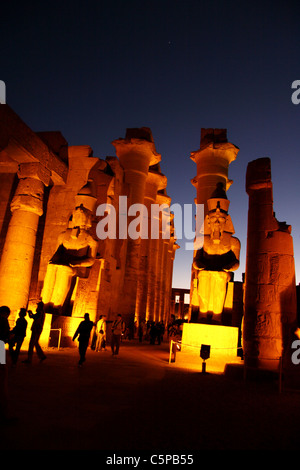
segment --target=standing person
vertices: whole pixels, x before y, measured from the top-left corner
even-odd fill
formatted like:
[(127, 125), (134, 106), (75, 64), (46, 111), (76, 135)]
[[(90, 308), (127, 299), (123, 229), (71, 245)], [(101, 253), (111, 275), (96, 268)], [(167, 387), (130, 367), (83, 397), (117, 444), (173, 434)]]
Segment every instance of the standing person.
[(157, 336), (157, 326), (155, 322), (153, 321), (150, 328), (150, 344), (155, 344), (155, 340)]
[(25, 319), (26, 315), (26, 308), (21, 308), (19, 313), (19, 317), (16, 322), (16, 324), (12, 331), (12, 337), (9, 342), (9, 349), (13, 364), (15, 365), (17, 362), (20, 350), (23, 342), (26, 335), (27, 324), (27, 320)]
[(85, 312), (84, 319), (79, 325), (73, 337), (73, 342), (79, 334), (78, 342), (79, 340), (79, 351), (80, 359), (78, 363), (81, 366), (83, 362), (85, 362), (86, 351), (89, 343), (90, 337), (91, 332), (94, 325), (94, 323), (90, 320), (89, 315), (90, 314), (86, 313)]
[(7, 379), (7, 368), (5, 358), (5, 351), (4, 346), (9, 340), (10, 332), (10, 328), (8, 320), (10, 313), (9, 307), (5, 306), (0, 306), (0, 339), (1, 343), (0, 360), (0, 422), (4, 423), (8, 422), (8, 411), (7, 406), (8, 402)]
[(118, 355), (121, 340), (121, 336), (125, 329), (125, 323), (122, 318), (121, 314), (117, 314), (117, 318), (113, 323), (112, 328), (112, 332), (111, 345), (112, 355)]
[(43, 351), (39, 343), (39, 339), (43, 329), (45, 319), (44, 304), (41, 300), (37, 305), (36, 313), (34, 315), (31, 310), (27, 311), (30, 318), (33, 318), (33, 321), (31, 329), (31, 338), (29, 344), (28, 353), (28, 359), (22, 362), (26, 363), (31, 363), (32, 361), (34, 347), (39, 358), (41, 362), (47, 358)]
[(96, 352), (101, 351), (102, 349), (106, 350), (106, 318), (105, 314), (104, 316), (101, 315), (98, 322), (97, 321), (97, 325), (96, 329), (97, 335)]
[(142, 342), (144, 335), (145, 323), (143, 319), (139, 324), (138, 330), (139, 342)]

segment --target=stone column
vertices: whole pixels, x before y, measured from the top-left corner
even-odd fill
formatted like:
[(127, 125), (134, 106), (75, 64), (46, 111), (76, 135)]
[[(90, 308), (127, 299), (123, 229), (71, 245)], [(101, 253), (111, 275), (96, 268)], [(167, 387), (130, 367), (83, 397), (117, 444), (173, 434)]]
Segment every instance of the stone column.
[(296, 296), (295, 273), (291, 227), (284, 222), (278, 222), (274, 215), (271, 174), (271, 163), (269, 158), (261, 158), (249, 163), (247, 168), (246, 183), (246, 190), (249, 196), (248, 226), (246, 264), (243, 338), (243, 342), (246, 364), (256, 367), (277, 368), (278, 364), (277, 360), (288, 348), (291, 353), (289, 344), (292, 332), (295, 328), (296, 316)]
[(13, 312), (17, 311), (21, 308), (27, 306), (36, 240), (36, 235), (38, 226), (39, 218), (43, 213), (43, 203), (44, 185), (49, 185), (50, 181), (50, 172), (39, 163), (25, 163), (20, 165), (18, 175), (20, 180), (10, 206), (12, 214), (7, 233), (0, 264), (0, 305), (8, 305)]
[[(145, 190), (144, 204), (147, 210), (148, 238), (141, 240), (140, 259), (140, 272), (138, 278), (136, 309), (136, 318), (138, 322), (149, 318), (149, 314), (147, 314), (147, 305), (154, 297), (154, 276), (157, 254), (156, 248), (155, 248), (157, 240), (151, 237), (152, 217), (151, 219), (152, 209), (152, 205), (156, 203), (156, 199), (157, 191), (164, 189), (167, 185), (167, 177), (160, 173), (160, 169), (158, 165), (156, 169), (153, 167), (148, 173), (146, 181)], [(150, 311), (153, 310), (153, 306), (149, 305)]]
[[(125, 139), (118, 139), (112, 142), (116, 150), (117, 155), (125, 173), (125, 182), (129, 186), (128, 208), (135, 203), (144, 204), (145, 187), (149, 166), (153, 165), (159, 162), (161, 157), (156, 151), (151, 132), (149, 128), (142, 128), (140, 129), (127, 129), (126, 135)], [(120, 297), (120, 312), (124, 317), (125, 322), (129, 325), (133, 324), (136, 306), (137, 283), (139, 274), (140, 249), (141, 239), (135, 239), (128, 238), (127, 245), (126, 264), (124, 278), (123, 290)], [(128, 226), (132, 219), (128, 218)]]
[(173, 266), (175, 255), (176, 250), (180, 248), (176, 243), (176, 238), (174, 232), (174, 227), (172, 232), (171, 237), (169, 241), (168, 250), (167, 262), (166, 273), (166, 281), (165, 298), (164, 311), (162, 319), (167, 327), (168, 321), (169, 323), (170, 316), (173, 311), (171, 313), (171, 301), (173, 270)]
[(205, 204), (205, 216), (207, 212), (207, 200), (210, 198), (218, 183), (222, 183), (225, 191), (227, 191), (232, 183), (228, 178), (228, 168), (230, 163), (235, 160), (239, 149), (234, 145), (227, 141), (227, 133), (226, 129), (201, 129), (201, 138), (199, 150), (192, 152), (190, 158), (197, 164), (197, 176), (192, 180), (192, 184), (197, 188), (197, 204)]
[(150, 240), (150, 248), (151, 256), (149, 262), (149, 273), (148, 282), (147, 297), (146, 320), (154, 321), (154, 318), (157, 307), (157, 274), (159, 259), (159, 239), (154, 239), (154, 238)]
[[(169, 214), (164, 211), (161, 211), (160, 216), (161, 225), (160, 228), (160, 236), (158, 244), (158, 255), (157, 276), (156, 299), (156, 305), (154, 317), (154, 321), (161, 321), (164, 309), (165, 290), (166, 274), (166, 257), (168, 252), (169, 240), (170, 242), (171, 227), (170, 229), (169, 238), (164, 238), (167, 236), (166, 231), (166, 224), (171, 222)], [(171, 202), (171, 198), (165, 194), (158, 193), (156, 201), (159, 205), (166, 204), (170, 206)]]

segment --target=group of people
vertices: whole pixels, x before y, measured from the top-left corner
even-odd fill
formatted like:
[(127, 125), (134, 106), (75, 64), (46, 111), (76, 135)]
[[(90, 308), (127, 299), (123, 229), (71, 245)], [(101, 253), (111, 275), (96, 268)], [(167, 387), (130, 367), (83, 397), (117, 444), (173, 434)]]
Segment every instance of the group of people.
[[(30, 364), (32, 362), (34, 347), (40, 361), (44, 361), (46, 357), (39, 343), (40, 336), (42, 332), (45, 320), (45, 311), (43, 302), (42, 301), (37, 304), (36, 313), (21, 307), (14, 327), (11, 330), (8, 319), (10, 314), (10, 308), (6, 306), (0, 307), (0, 342), (7, 343), (12, 365), (17, 363), (22, 345), (26, 336), (27, 332), (28, 323), (26, 319), (27, 314), (33, 320), (31, 328), (31, 335), (29, 343), (27, 358), (21, 362)], [(90, 343), (91, 335), (94, 327), (95, 336), (91, 343), (92, 347), (96, 352), (106, 350), (107, 328), (107, 320), (105, 315), (101, 315), (96, 324), (90, 320), (89, 314), (85, 313), (83, 322), (81, 321), (73, 336), (73, 342), (78, 338), (79, 344), (79, 363), (80, 367), (85, 361), (87, 348)], [(150, 344), (161, 343), (165, 331), (165, 327), (163, 322), (142, 321), (138, 328), (138, 333), (139, 341), (146, 340), (150, 340)], [(110, 345), (113, 356), (118, 355), (121, 341), (126, 333), (126, 326), (121, 314), (118, 314), (111, 326), (111, 334)], [(4, 412), (6, 400), (5, 392), (6, 372), (5, 361), (1, 363), (1, 355), (0, 358), (0, 417)]]
[(10, 313), (10, 308), (6, 306), (0, 306), (0, 340), (9, 345), (9, 351), (13, 366), (17, 363), (22, 344), (26, 335), (28, 323), (25, 317), (28, 313), (29, 318), (33, 319), (31, 330), (31, 336), (28, 349), (28, 358), (22, 362), (31, 363), (34, 349), (35, 348), (40, 361), (44, 361), (46, 357), (39, 343), (39, 339), (43, 329), (45, 319), (44, 302), (38, 302), (35, 315), (32, 311), (22, 307), (19, 312), (19, 316), (13, 329), (10, 329), (9, 321), (8, 320)]
[[(33, 319), (27, 359), (21, 362), (27, 363), (31, 363), (33, 355), (34, 347), (40, 361), (44, 361), (46, 357), (39, 343), (39, 339), (43, 329), (45, 318), (44, 304), (41, 300), (37, 305), (35, 314), (30, 310), (23, 308), (20, 309), (19, 316), (13, 329), (10, 329), (8, 318), (10, 314), (10, 308), (5, 306), (0, 307), (0, 340), (9, 345), (9, 351), (13, 365), (17, 363), (22, 344), (26, 335), (28, 323), (26, 319), (26, 315)], [(78, 338), (79, 344), (79, 366), (85, 362), (87, 348), (90, 342), (92, 329), (95, 327), (95, 341), (92, 341), (92, 348), (97, 352), (101, 351), (106, 349), (107, 320), (105, 315), (101, 315), (96, 324), (90, 320), (89, 314), (85, 313), (83, 322), (81, 321), (73, 336), (73, 342)], [(141, 321), (138, 330), (139, 341), (146, 340), (150, 340), (150, 344), (161, 344), (165, 330), (164, 322)], [(116, 318), (112, 323), (110, 347), (113, 355), (118, 355), (122, 336), (126, 335), (126, 326), (121, 314), (118, 314)]]
[[(0, 306), (0, 336), (1, 346), (7, 344), (11, 358), (12, 364), (15, 365), (18, 359), (20, 350), (26, 334), (28, 323), (26, 319), (27, 309), (23, 308), (20, 309), (19, 316), (13, 329), (10, 328), (8, 319), (11, 312), (9, 306)], [(40, 361), (44, 361), (46, 357), (39, 343), (39, 339), (43, 328), (45, 318), (44, 305), (41, 301), (37, 306), (35, 315), (31, 310), (28, 310), (28, 316), (33, 319), (31, 330), (31, 336), (29, 344), (27, 359), (22, 362), (31, 363), (34, 349), (35, 348)], [(0, 422), (9, 420), (7, 408), (7, 378), (6, 359), (4, 354), (0, 361)]]
[(154, 344), (157, 340), (157, 344), (161, 344), (165, 331), (165, 326), (163, 322), (161, 320), (160, 322), (148, 321), (147, 322), (141, 321), (138, 328), (138, 333), (139, 341), (141, 342), (144, 340), (150, 340), (150, 344)]
[[(79, 353), (80, 357), (79, 361), (79, 365), (82, 365), (84, 361), (85, 363), (86, 351), (89, 344), (91, 332), (94, 326), (96, 326), (96, 342), (94, 348), (96, 352), (106, 350), (106, 317), (101, 315), (96, 325), (90, 320), (88, 312), (86, 313), (83, 321), (79, 325), (73, 337), (73, 342), (78, 336), (79, 346)], [(125, 330), (125, 323), (122, 318), (122, 314), (118, 314), (115, 320), (112, 325), (111, 345), (112, 355), (118, 355), (121, 341), (122, 334), (124, 334)]]

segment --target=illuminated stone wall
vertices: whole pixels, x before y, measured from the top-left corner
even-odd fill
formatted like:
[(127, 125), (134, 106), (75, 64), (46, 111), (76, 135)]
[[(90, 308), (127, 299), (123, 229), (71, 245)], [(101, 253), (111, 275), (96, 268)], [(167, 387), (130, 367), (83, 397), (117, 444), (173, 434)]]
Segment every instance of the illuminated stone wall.
[[(110, 156), (103, 159), (94, 156), (92, 148), (88, 145), (70, 146), (60, 132), (34, 132), (6, 105), (0, 105), (1, 132), (0, 137), (0, 223), (1, 229), (0, 246), (1, 250), (0, 273), (0, 304), (11, 307), (10, 321), (12, 326), (20, 307), (34, 308), (42, 294), (49, 261), (56, 251), (62, 233), (71, 229), (73, 213), (79, 193), (89, 184), (92, 188), (95, 207), (107, 203), (113, 206), (118, 220), (120, 196), (128, 196), (128, 205), (139, 202), (147, 206), (167, 199), (170, 206), (171, 199), (166, 194), (167, 179), (160, 171), (161, 156), (156, 151), (151, 131), (147, 128), (127, 129), (125, 137), (112, 142), (118, 156)], [(84, 274), (74, 276), (64, 304), (47, 312), (47, 330), (62, 328), (63, 336), (62, 343), (69, 344), (71, 333), (85, 313), (89, 313), (92, 320), (96, 321), (102, 313), (111, 321), (118, 313), (122, 313), (128, 326), (143, 320), (168, 321), (173, 264), (175, 252), (178, 247), (173, 229), (169, 240), (97, 239), (96, 227), (99, 219), (93, 209), (89, 234), (97, 243), (96, 255), (91, 265), (83, 270)], [(51, 329), (49, 322), (50, 314), (52, 319)]]
[(245, 307), (243, 335), (243, 343), (247, 361), (249, 365), (277, 368), (279, 357), (287, 355), (290, 363), (291, 342), (296, 328), (297, 307), (293, 242), (291, 234), (291, 227), (284, 222), (279, 222), (275, 217), (273, 210), (273, 193), (271, 175), (271, 162), (269, 158), (260, 158), (249, 163), (247, 168), (246, 181), (246, 190), (249, 196), (247, 247), (245, 286)]

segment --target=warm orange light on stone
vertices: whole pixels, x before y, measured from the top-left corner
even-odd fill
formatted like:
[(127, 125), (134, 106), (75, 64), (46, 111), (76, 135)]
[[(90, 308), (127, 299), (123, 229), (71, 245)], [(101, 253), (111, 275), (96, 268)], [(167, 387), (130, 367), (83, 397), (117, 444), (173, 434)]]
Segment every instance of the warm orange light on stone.
[(238, 148), (227, 142), (226, 130), (214, 129), (202, 129), (200, 148), (197, 152), (193, 152), (191, 157), (197, 164), (197, 175), (193, 182), (197, 189), (197, 204), (204, 204), (205, 212), (204, 225), (202, 229), (204, 236), (203, 246), (194, 253), (192, 272), (191, 295), (191, 309), (199, 307), (199, 315), (198, 320), (203, 321), (210, 320), (221, 323), (221, 316), (223, 312), (228, 283), (231, 279), (231, 272), (237, 269), (239, 265), (240, 243), (237, 238), (233, 237), (234, 229), (228, 210), (229, 206), (226, 191), (232, 182), (228, 178), (228, 165), (235, 159), (238, 152)]
[(290, 355), (290, 346), (292, 335), (296, 328), (296, 313), (297, 309), (296, 298), (295, 273), (293, 250), (293, 240), (291, 234), (291, 227), (284, 222), (278, 222), (274, 215), (273, 208), (273, 196), (271, 176), (271, 163), (269, 158), (262, 158), (253, 161), (248, 164), (246, 179), (246, 190), (249, 196), (247, 247), (245, 287), (245, 309), (243, 333), (243, 343), (247, 364), (271, 368), (278, 367), (278, 358), (283, 355)]
[(48, 185), (50, 180), (50, 173), (43, 169), (39, 163), (25, 163), (20, 166), (18, 173), (20, 180), (14, 196), (10, 205), (12, 214), (7, 233), (0, 264), (0, 305), (10, 305), (11, 310), (15, 313), (21, 308), (26, 308), (28, 302), (31, 276), (36, 240), (36, 235), (40, 216), (43, 214), (43, 205), (44, 185)]
[[(119, 217), (123, 213), (120, 200), (125, 197), (130, 208), (136, 202), (148, 208), (162, 197), (172, 201), (166, 194), (167, 178), (161, 173), (159, 163), (162, 157), (156, 151), (150, 128), (127, 129), (125, 139), (117, 139), (113, 142), (117, 156), (109, 156), (103, 159), (93, 157), (93, 150), (89, 145), (69, 146), (60, 132), (34, 132), (6, 105), (0, 105), (1, 134), (0, 139), (0, 199), (1, 252), (0, 271), (0, 304), (7, 304), (15, 314), (26, 305), (34, 311), (36, 301), (42, 298), (46, 305), (47, 319), (41, 341), (46, 347), (51, 329), (61, 328), (62, 332), (62, 346), (74, 346), (70, 339), (85, 313), (89, 313), (91, 321), (97, 321), (100, 315), (106, 315), (108, 322), (120, 311), (132, 333), (134, 320), (154, 319), (168, 321), (174, 256), (177, 248), (173, 226), (168, 240), (133, 238), (129, 236), (103, 239), (97, 237), (97, 221), (96, 207), (109, 204), (111, 211), (117, 215), (116, 231), (119, 235), (120, 224)], [(132, 218), (126, 213), (124, 224), (130, 226)], [(13, 313), (10, 318), (12, 328), (16, 317)], [(147, 228), (151, 236), (151, 223)]]
[[(146, 183), (149, 167), (157, 163), (161, 160), (161, 155), (156, 152), (151, 130), (147, 128), (127, 130), (125, 139), (120, 138), (112, 142), (116, 150), (116, 153), (124, 170), (124, 180), (128, 190), (128, 205), (144, 203)], [(135, 316), (137, 290), (140, 265), (141, 238), (134, 240), (129, 238), (127, 244), (126, 261), (123, 287), (121, 285), (121, 296), (120, 311), (127, 322), (133, 324)]]
[(200, 354), (201, 345), (206, 345), (210, 346), (210, 357), (206, 361), (207, 363), (206, 370), (210, 372), (223, 373), (227, 364), (240, 364), (241, 360), (238, 356), (238, 344), (239, 328), (227, 326), (196, 323), (184, 323), (183, 327), (181, 351), (176, 355), (176, 361), (181, 365), (191, 369), (201, 371), (202, 360)]
[(96, 199), (91, 192), (91, 188), (87, 185), (75, 196), (75, 205), (68, 228), (58, 236), (57, 248), (48, 264), (41, 295), (43, 301), (46, 309), (52, 307), (60, 313), (70, 289), (72, 280), (76, 276), (83, 277), (87, 277), (89, 273), (88, 269), (93, 265), (97, 254), (98, 242), (90, 235), (89, 230), (92, 224), (91, 219), (96, 203)]

